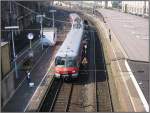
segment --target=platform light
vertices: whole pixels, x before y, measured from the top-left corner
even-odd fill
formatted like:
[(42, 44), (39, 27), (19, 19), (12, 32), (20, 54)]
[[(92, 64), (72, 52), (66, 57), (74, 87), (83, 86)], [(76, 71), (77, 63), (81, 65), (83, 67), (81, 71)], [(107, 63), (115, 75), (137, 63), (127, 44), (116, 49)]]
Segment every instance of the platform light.
[(15, 72), (16, 78), (18, 78), (18, 74), (16, 60), (16, 56), (17, 58), (15, 50), (14, 38), (13, 34), (14, 36), (14, 30), (19, 29), (19, 26), (5, 26), (7, 27), (3, 27), (7, 30), (7, 29), (11, 30), (12, 36), (12, 40), (13, 52), (14, 60)]
[(42, 49), (43, 51), (43, 45), (42, 41), (43, 35), (43, 17), (45, 17), (45, 14), (41, 15), (38, 15), (35, 17), (40, 18), (41, 29), (40, 34), (41, 39)]
[(51, 10), (48, 12), (52, 13), (53, 17), (53, 29), (55, 27), (54, 22), (54, 12), (55, 14), (56, 10)]
[(32, 48), (31, 41), (34, 37), (33, 33), (28, 33), (28, 35), (27, 36), (30, 41), (30, 48)]

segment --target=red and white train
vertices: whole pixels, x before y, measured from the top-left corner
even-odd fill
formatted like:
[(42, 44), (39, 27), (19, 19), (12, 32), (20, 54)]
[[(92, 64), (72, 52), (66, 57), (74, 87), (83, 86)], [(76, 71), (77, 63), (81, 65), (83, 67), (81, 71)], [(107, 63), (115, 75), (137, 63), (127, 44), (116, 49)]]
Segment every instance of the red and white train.
[(79, 68), (81, 60), (82, 52), (82, 47), (83, 47), (82, 43), (84, 27), (83, 21), (79, 16), (79, 15), (75, 13), (72, 13), (69, 15), (72, 25), (71, 29), (67, 35), (67, 36), (62, 45), (59, 49), (57, 53), (56, 52), (55, 61), (55, 77), (58, 78), (62, 78), (60, 77), (67, 78), (77, 78), (79, 74)]

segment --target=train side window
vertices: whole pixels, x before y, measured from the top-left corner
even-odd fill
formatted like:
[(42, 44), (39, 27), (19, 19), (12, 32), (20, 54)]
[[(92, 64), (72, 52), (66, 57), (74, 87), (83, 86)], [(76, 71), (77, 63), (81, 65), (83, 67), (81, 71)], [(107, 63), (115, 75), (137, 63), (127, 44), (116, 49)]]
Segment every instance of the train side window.
[(60, 65), (65, 65), (65, 61), (63, 60), (62, 59)]
[(57, 60), (56, 63), (56, 65), (65, 65), (65, 61), (63, 60)]
[(65, 60), (64, 60), (59, 57), (57, 57), (55, 61), (55, 65), (65, 65)]
[(46, 38), (45, 34), (44, 36), (43, 34), (43, 38)]
[(68, 60), (66, 64), (67, 64), (67, 67), (76, 67), (77, 65), (76, 61), (74, 60)]

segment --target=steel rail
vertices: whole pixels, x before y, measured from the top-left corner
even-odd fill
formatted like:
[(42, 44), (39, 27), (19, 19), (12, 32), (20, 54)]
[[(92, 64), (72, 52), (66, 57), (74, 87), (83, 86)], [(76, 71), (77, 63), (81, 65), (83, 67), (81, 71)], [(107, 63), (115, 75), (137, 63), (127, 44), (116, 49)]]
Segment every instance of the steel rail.
[(42, 109), (42, 105), (43, 105), (49, 91), (53, 85), (54, 81), (54, 77), (53, 77), (48, 88), (48, 89), (45, 94), (39, 106), (37, 111), (40, 111), (41, 107)]
[(98, 104), (97, 91), (97, 80), (96, 67), (96, 63), (95, 59), (96, 61), (95, 53), (96, 55), (95, 51), (96, 47), (95, 49), (95, 41), (94, 32), (90, 31), (92, 32), (92, 37), (94, 45), (94, 75), (95, 79), (94, 77), (95, 81), (95, 105), (96, 103), (95, 108), (96, 106), (95, 110), (97, 113), (98, 109)]
[(59, 88), (57, 88), (54, 98), (52, 102), (52, 104), (49, 110), (49, 112), (52, 112), (53, 109), (57, 98), (60, 90), (63, 83), (62, 80), (59, 82)]
[[(63, 108), (64, 111), (61, 111), (61, 112), (67, 112), (69, 110), (69, 106), (71, 101), (72, 91), (73, 91), (73, 84), (70, 85), (69, 88), (68, 87), (67, 88), (65, 88), (65, 86), (62, 85), (65, 85), (65, 83), (63, 82), (63, 80), (61, 80), (61, 83), (59, 84), (59, 88), (57, 90), (53, 100), (51, 107), (50, 108), (49, 112), (51, 112), (54, 111), (54, 107), (57, 107), (56, 103), (57, 104), (57, 101), (58, 101), (57, 99), (59, 98), (59, 95), (62, 90), (63, 92), (66, 91), (66, 89), (68, 90), (69, 89), (70, 91), (69, 91), (67, 96), (68, 98), (67, 99), (63, 98), (64, 100), (67, 100), (67, 103), (65, 103), (65, 101), (63, 103), (65, 103), (67, 105)], [(63, 91), (64, 88), (65, 90)], [(60, 88), (63, 88), (63, 89)]]
[[(57, 93), (61, 86), (61, 80), (56, 80), (53, 76), (53, 79), (50, 85), (49, 84), (49, 88), (48, 88), (47, 92), (46, 92), (42, 102), (41, 102), (40, 106), (37, 111), (44, 112), (49, 112), (49, 109), (51, 109), (53, 105), (53, 100), (54, 102), (55, 98), (49, 98), (49, 97), (53, 97), (53, 93), (54, 93), (54, 97), (55, 97)], [(57, 87), (57, 85), (55, 84), (60, 84), (58, 85), (60, 87)], [(50, 100), (52, 99), (52, 101)]]
[(71, 98), (73, 90), (73, 84), (71, 84), (71, 89), (70, 94), (68, 98), (68, 103), (67, 101), (65, 112), (68, 112), (70, 103), (71, 102)]

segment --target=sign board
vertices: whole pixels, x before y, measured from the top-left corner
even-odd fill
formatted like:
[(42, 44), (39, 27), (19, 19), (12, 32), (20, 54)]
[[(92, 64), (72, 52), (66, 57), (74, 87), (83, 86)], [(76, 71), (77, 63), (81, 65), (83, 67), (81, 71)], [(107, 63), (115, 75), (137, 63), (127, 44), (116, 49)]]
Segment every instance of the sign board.
[(82, 64), (87, 64), (88, 62), (86, 57), (84, 57), (83, 61), (82, 59)]

